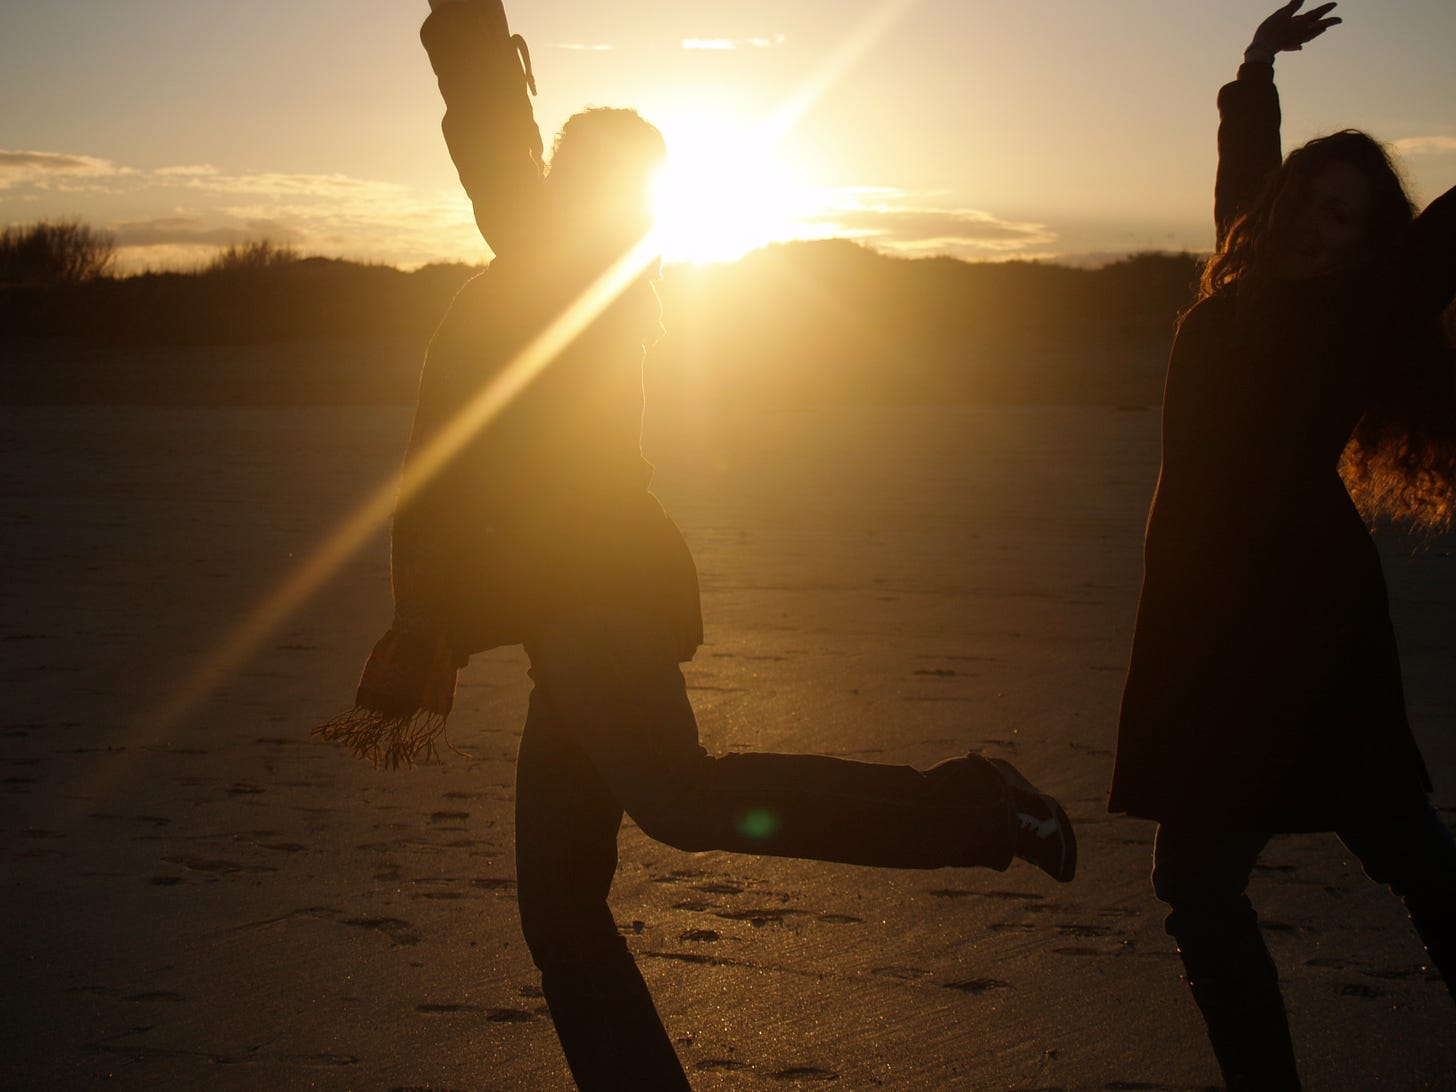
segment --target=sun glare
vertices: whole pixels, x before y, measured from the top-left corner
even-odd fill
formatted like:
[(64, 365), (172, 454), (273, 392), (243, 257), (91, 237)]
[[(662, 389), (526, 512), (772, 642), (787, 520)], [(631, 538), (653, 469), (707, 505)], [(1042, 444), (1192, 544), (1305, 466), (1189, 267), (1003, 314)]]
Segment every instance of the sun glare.
[(802, 215), (805, 191), (775, 154), (771, 143), (732, 128), (701, 122), (664, 130), (668, 145), (668, 163), (659, 179), (655, 198), (657, 247), (667, 262), (711, 262), (735, 260), (752, 249), (797, 236), (796, 219)]

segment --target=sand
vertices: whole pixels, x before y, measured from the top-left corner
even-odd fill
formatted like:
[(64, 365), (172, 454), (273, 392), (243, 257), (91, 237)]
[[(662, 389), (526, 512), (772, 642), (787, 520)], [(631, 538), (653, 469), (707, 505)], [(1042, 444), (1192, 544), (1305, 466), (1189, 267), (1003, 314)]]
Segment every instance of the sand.
[[(382, 535), (171, 724), (155, 718), (190, 670), (396, 465), (409, 419), (404, 408), (68, 407), (0, 409), (3, 551), (0, 773), (5, 975), (0, 1082), (5, 1088), (554, 1090), (571, 1087), (516, 921), (511, 848), (512, 760), (527, 692), (523, 657), (514, 648), (478, 657), (465, 674), (451, 739), (469, 755), (401, 774), (378, 772), (309, 737), (309, 726), (348, 702), (361, 658), (390, 613)], [(1142, 517), (1157, 468), (1157, 411), (1102, 408), (834, 408), (746, 413), (685, 405), (650, 414), (647, 440), (660, 494), (681, 524), (701, 567), (708, 639), (687, 675), (708, 747), (810, 750), (923, 765), (973, 746), (1009, 758), (1067, 802), (1081, 833), (1082, 873), (1063, 888), (1033, 870), (898, 872), (665, 849), (626, 824), (613, 904), (696, 1088), (1101, 1089), (1213, 1087), (1219, 1077), (1146, 880), (1152, 825), (1104, 814), (1119, 692), (1136, 602)], [(1370, 884), (1331, 836), (1277, 839), (1252, 884), (1284, 979), (1303, 1073), (1310, 1089), (1447, 1088), (1456, 1069), (1456, 1016), (1394, 897)], [(1456, 560), (1448, 543), (1420, 554), (1394, 539), (1384, 544), (1414, 717), (1449, 817), (1456, 802)]]

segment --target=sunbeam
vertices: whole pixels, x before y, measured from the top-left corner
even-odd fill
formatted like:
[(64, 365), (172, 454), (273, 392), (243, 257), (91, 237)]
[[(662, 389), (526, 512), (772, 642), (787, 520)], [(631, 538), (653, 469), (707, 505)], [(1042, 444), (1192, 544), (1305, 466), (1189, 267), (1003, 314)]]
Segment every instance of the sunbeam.
[(390, 517), (397, 504), (413, 496), (508, 404), (655, 259), (650, 234), (604, 272), (464, 406), (413, 459), (398, 483), (387, 479), (290, 575), (237, 624), (224, 640), (195, 666), (144, 720), (143, 725), (166, 732), (172, 730), (215, 689), (219, 682), (249, 659), (274, 631), (360, 549)]
[[(650, 234), (595, 281), (455, 416), (417, 457), (397, 487), (392, 480), (383, 483), (283, 581), (208, 651), (143, 719), (139, 726), (169, 734), (263, 645), (271, 633), (307, 601), (389, 519), (397, 503), (415, 494), (522, 390), (638, 276), (655, 255), (656, 235)], [(760, 128), (764, 139), (777, 143), (800, 120), (816, 100), (880, 39), (917, 0), (888, 0), (869, 15)]]

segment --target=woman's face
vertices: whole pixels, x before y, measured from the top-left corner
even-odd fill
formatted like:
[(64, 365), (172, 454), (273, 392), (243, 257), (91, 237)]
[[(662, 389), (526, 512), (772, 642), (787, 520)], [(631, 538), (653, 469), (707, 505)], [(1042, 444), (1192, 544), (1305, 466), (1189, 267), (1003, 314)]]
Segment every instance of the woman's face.
[(1315, 177), (1282, 238), (1275, 258), (1278, 276), (1289, 278), (1307, 278), (1327, 273), (1355, 259), (1366, 236), (1368, 214), (1369, 184), (1363, 173), (1349, 163), (1335, 161)]

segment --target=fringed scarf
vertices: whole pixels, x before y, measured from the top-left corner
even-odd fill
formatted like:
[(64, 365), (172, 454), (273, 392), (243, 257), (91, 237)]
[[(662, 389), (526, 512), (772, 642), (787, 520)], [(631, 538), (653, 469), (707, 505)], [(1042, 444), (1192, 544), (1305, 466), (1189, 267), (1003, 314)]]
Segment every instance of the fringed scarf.
[[(460, 562), (480, 552), (460, 539), (461, 516), (471, 508), (468, 475), (446, 473), (400, 505), (393, 524), (391, 563), (395, 616), (393, 624), (374, 646), (364, 666), (352, 708), (313, 728), (313, 735), (351, 747), (355, 756), (392, 770), (437, 757), (439, 742), (459, 754), (445, 735), (446, 720), (452, 708), (458, 673), (472, 651), (520, 640), (510, 628), (465, 634), (459, 616), (469, 612)], [(464, 100), (489, 121), (490, 131), (478, 135), (485, 145), (515, 148), (539, 165), (543, 148), (527, 93), (537, 93), (525, 40), (509, 32), (500, 0), (482, 0), (476, 3), (435, 5), (421, 32), (447, 101)], [(461, 405), (460, 376), (450, 377), (448, 363), (433, 370), (427, 360), (406, 462), (406, 476), (413, 456)]]
[(437, 739), (458, 754), (465, 754), (450, 745), (445, 733), (446, 721), (452, 707), (460, 662), (442, 633), (411, 632), (393, 625), (375, 644), (363, 669), (353, 707), (313, 729), (313, 735), (351, 747), (355, 756), (388, 769), (412, 766), (415, 761), (438, 758)]

